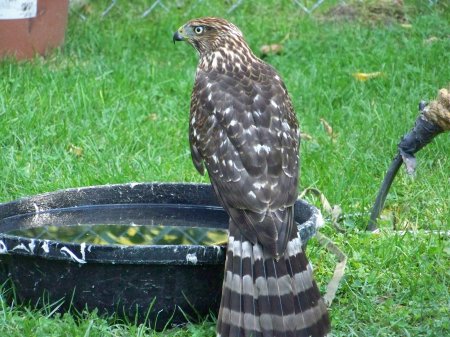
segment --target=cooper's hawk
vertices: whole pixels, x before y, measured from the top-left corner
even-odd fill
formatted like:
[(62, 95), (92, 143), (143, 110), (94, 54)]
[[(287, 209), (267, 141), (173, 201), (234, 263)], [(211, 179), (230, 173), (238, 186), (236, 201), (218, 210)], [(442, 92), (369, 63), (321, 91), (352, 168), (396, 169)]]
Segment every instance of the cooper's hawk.
[(188, 41), (199, 53), (200, 58), (191, 99), (189, 136), (192, 159), (197, 170), (203, 175), (205, 165), (215, 192), (230, 217), (229, 226), (229, 237), (221, 302), (217, 325), (217, 336), (226, 337), (251, 336), (255, 337), (294, 336), (324, 336), (329, 330), (329, 320), (327, 310), (313, 279), (311, 267), (304, 254), (293, 218), (293, 206), (297, 198), (299, 130), (293, 107), (285, 86), (275, 70), (253, 54), (237, 27), (223, 19), (215, 18), (202, 18), (189, 21), (172, 36), (174, 41)]

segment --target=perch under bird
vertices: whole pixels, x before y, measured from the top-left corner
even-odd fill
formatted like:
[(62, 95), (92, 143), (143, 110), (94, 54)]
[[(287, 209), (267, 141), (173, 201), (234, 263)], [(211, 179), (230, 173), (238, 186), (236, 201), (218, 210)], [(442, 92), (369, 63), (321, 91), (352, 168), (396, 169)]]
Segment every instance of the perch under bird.
[(398, 145), (398, 153), (392, 162), (387, 172), (379, 191), (374, 205), (371, 214), (368, 226), (368, 230), (373, 231), (377, 230), (377, 220), (382, 210), (391, 185), (402, 163), (405, 163), (406, 169), (409, 174), (414, 174), (416, 167), (416, 159), (414, 154), (431, 142), (433, 138), (439, 134), (450, 130), (450, 92), (446, 88), (439, 90), (437, 99), (427, 104), (423, 101), (419, 103), (419, 108), (420, 114), (415, 121), (415, 125), (411, 131), (403, 137)]

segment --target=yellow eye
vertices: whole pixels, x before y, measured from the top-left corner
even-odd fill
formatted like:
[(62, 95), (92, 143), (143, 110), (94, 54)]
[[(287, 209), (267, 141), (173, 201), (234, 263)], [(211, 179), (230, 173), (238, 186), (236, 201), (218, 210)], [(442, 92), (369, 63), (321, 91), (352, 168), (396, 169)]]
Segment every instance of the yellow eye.
[(198, 35), (203, 33), (204, 29), (202, 26), (197, 26), (194, 28), (194, 32)]

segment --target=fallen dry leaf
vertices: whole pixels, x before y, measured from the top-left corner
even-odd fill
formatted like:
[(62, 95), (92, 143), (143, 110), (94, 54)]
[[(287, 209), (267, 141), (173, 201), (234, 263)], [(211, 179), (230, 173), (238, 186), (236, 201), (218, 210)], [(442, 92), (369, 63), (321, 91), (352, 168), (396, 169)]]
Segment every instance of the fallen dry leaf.
[(300, 138), (303, 140), (309, 141), (313, 140), (313, 137), (307, 133), (301, 132), (300, 133)]
[(382, 76), (384, 74), (381, 72), (377, 72), (365, 73), (357, 72), (359, 73), (354, 73), (353, 76), (356, 79), (360, 81), (365, 81), (374, 78)]
[(158, 119), (158, 117), (156, 113), (149, 113), (151, 114), (147, 115), (147, 119), (151, 121), (154, 121)]
[(434, 42), (439, 41), (439, 37), (438, 39), (436, 36), (433, 36), (429, 37), (430, 38), (424, 40), (425, 43), (429, 43), (430, 44)]
[(330, 137), (333, 138), (335, 137), (335, 135), (331, 126), (324, 118), (320, 118), (320, 120), (322, 124), (323, 125), (325, 130)]
[(76, 156), (77, 157), (81, 157), (83, 154), (83, 148), (76, 146), (72, 144), (70, 144), (68, 148), (68, 152)]
[(284, 47), (280, 44), (273, 44), (269, 45), (264, 45), (260, 47), (260, 50), (263, 55), (274, 54), (278, 54), (282, 53)]

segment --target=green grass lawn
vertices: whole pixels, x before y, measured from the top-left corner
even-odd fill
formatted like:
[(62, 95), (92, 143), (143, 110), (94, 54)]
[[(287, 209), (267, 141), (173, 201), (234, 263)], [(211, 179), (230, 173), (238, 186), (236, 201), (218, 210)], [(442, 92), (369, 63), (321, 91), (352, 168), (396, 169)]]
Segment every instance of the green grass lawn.
[[(300, 189), (315, 187), (321, 190), (332, 204), (339, 204), (347, 217), (342, 225), (347, 232), (339, 234), (328, 224), (323, 230), (349, 257), (346, 273), (330, 310), (334, 336), (450, 336), (450, 244), (447, 236), (426, 233), (422, 230), (450, 231), (450, 139), (448, 133), (440, 136), (417, 155), (419, 164), (414, 179), (407, 175), (402, 167), (387, 199), (381, 235), (364, 233), (370, 210), (383, 177), (395, 153), (398, 140), (414, 125), (419, 99), (434, 99), (439, 88), (450, 86), (450, 7), (443, 2), (430, 8), (428, 1), (406, 1), (405, 26), (395, 21), (377, 20), (366, 13), (357, 20), (331, 20), (324, 14), (336, 1), (329, 1), (310, 18), (290, 1), (246, 1), (229, 15), (230, 1), (178, 1), (180, 8), (172, 7), (167, 11), (158, 6), (146, 19), (139, 16), (153, 1), (119, 2), (105, 18), (99, 17), (110, 1), (94, 1), (86, 10), (71, 12), (64, 48), (47, 57), (19, 63), (10, 60), (0, 63), (0, 202), (6, 202), (20, 197), (72, 187), (112, 183), (162, 181), (207, 182), (207, 178), (199, 176), (191, 162), (188, 144), (188, 110), (197, 59), (196, 52), (186, 44), (172, 45), (172, 33), (190, 18), (209, 15), (226, 17), (240, 27), (257, 55), (262, 44), (280, 43), (285, 47), (282, 54), (266, 56), (266, 60), (278, 69), (290, 92), (304, 133), (311, 137), (301, 144), (302, 162)], [(51, 306), (42, 312), (9, 303), (0, 296), (0, 336), (214, 336), (213, 320), (161, 333), (130, 323), (118, 323), (91, 313), (83, 313), (81, 317), (53, 314)], [(322, 290), (331, 277), (336, 261), (313, 240), (307, 249)], [(358, 72), (382, 72), (382, 76), (366, 81), (358, 81), (351, 75)], [(419, 230), (417, 234), (398, 235), (391, 230), (394, 224), (398, 229)], [(326, 132), (321, 119), (326, 120), (333, 129), (333, 136)]]

